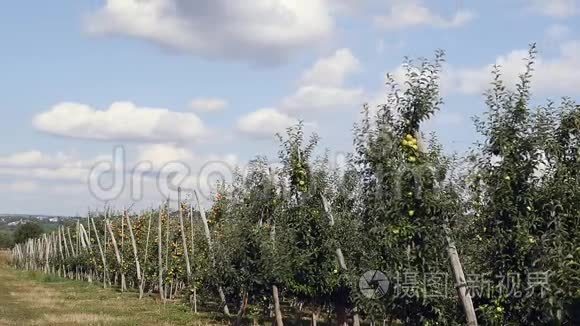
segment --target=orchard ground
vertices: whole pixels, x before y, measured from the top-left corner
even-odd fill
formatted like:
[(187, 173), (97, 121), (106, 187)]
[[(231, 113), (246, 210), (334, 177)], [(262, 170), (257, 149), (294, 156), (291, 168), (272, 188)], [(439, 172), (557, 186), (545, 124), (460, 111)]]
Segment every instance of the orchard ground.
[[(138, 299), (138, 293), (132, 292), (121, 293), (112, 288), (103, 289), (99, 284), (92, 284), (82, 281), (75, 281), (35, 272), (16, 270), (8, 265), (8, 252), (0, 251), (0, 326), (43, 325), (213, 325), (230, 325), (225, 321), (220, 321), (221, 315), (193, 314), (186, 305), (178, 303), (171, 303), (163, 304), (152, 298)], [(310, 321), (304, 319), (286, 322), (289, 325), (309, 325)], [(270, 325), (272, 323), (261, 321), (259, 325)], [(244, 320), (243, 325), (252, 324), (252, 321)], [(324, 321), (317, 323), (322, 326), (327, 325)]]
[(225, 325), (205, 315), (194, 316), (185, 305), (170, 303), (163, 305), (150, 298), (139, 300), (138, 294), (129, 292), (121, 293), (113, 289), (104, 289), (97, 285), (79, 281), (72, 281), (49, 276), (43, 274), (16, 270), (6, 265), (6, 257), (0, 257), (0, 325), (143, 325)]

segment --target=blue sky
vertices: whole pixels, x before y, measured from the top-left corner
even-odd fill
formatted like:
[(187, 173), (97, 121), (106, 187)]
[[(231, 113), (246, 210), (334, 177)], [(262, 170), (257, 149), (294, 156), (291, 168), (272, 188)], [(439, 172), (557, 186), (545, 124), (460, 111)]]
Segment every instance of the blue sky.
[[(537, 102), (566, 95), (577, 99), (580, 92), (580, 48), (579, 27), (580, 0), (461, 1), (343, 0), (258, 0), (243, 4), (220, 0), (136, 0), (42, 1), (23, 0), (6, 2), (0, 11), (0, 88), (4, 90), (0, 99), (2, 142), (0, 146), (0, 212), (10, 213), (85, 214), (87, 207), (100, 208), (105, 203), (89, 193), (90, 172), (95, 163), (111, 157), (115, 145), (123, 145), (129, 167), (146, 160), (153, 164), (153, 174), (173, 159), (187, 163), (193, 169), (191, 183), (205, 178), (197, 173), (206, 161), (227, 162), (228, 166), (241, 165), (259, 153), (275, 157), (277, 147), (273, 134), (300, 119), (322, 136), (321, 147), (338, 153), (351, 150), (352, 128), (363, 102), (380, 103), (385, 72), (399, 72), (403, 57), (431, 56), (436, 48), (445, 49), (447, 62), (442, 78), (443, 108), (425, 128), (436, 131), (448, 151), (466, 151), (476, 138), (470, 117), (484, 111), (482, 94), (489, 80), (490, 64), (502, 63), (508, 83), (513, 83), (522, 66), (522, 59), (529, 42), (537, 42), (540, 51), (534, 86)], [(146, 191), (138, 206), (156, 205), (162, 198), (160, 192)], [(120, 207), (133, 201), (127, 188), (112, 204)], [(156, 188), (154, 180), (146, 179), (146, 189)]]

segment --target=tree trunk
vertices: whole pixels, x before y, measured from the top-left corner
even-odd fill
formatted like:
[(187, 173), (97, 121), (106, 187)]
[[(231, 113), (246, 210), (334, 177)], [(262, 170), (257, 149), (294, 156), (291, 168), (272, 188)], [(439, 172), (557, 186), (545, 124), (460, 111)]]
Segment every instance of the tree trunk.
[(197, 304), (197, 290), (196, 286), (194, 286), (193, 291), (193, 310), (196, 315), (198, 313)]
[(319, 308), (316, 308), (316, 309), (312, 311), (312, 316), (311, 325), (313, 326), (317, 326), (317, 322), (319, 317)]
[(247, 292), (243, 291), (242, 292), (242, 299), (240, 307), (236, 320), (235, 325), (238, 326), (242, 325), (242, 320), (245, 315), (248, 303), (248, 296)]
[(336, 313), (337, 325), (342, 326), (348, 326), (347, 319), (348, 321), (345, 304), (340, 303), (336, 303), (335, 306)]

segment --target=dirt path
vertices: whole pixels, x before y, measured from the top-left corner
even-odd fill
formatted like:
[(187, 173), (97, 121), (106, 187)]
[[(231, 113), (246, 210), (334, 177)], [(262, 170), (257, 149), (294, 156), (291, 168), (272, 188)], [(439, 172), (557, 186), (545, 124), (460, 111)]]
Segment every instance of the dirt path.
[(110, 289), (106, 289), (83, 282), (64, 280), (41, 274), (14, 270), (4, 264), (0, 261), (0, 325), (134, 325), (216, 325), (207, 319), (197, 318), (183, 305), (173, 304), (162, 305), (151, 299), (139, 300), (135, 293), (120, 293)]

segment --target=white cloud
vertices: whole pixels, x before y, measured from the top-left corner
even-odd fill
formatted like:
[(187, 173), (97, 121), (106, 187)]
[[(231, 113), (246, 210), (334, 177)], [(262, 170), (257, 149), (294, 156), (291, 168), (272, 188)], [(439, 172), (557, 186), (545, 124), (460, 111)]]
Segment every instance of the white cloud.
[(89, 171), (89, 167), (84, 167), (78, 166), (76, 167), (61, 167), (52, 169), (44, 168), (39, 168), (27, 170), (20, 170), (20, 172), (23, 172), (30, 177), (37, 179), (51, 180), (60, 181), (64, 180), (69, 181), (74, 181), (83, 183), (87, 180)]
[(88, 178), (89, 172), (89, 167), (69, 167), (47, 168), (32, 168), (29, 167), (25, 168), (0, 168), (0, 176), (21, 180), (22, 179), (45, 180), (53, 182), (74, 182), (80, 184), (85, 184)]
[(362, 96), (364, 92), (361, 88), (355, 88), (329, 87), (314, 85), (302, 86), (293, 94), (287, 97), (282, 100), (281, 107), (286, 111), (313, 111), (334, 110), (342, 108), (355, 106), (362, 103)]
[(144, 192), (153, 193), (156, 197), (151, 198), (156, 198), (168, 196), (175, 199), (178, 194), (171, 190), (167, 191), (166, 187), (159, 187), (160, 184), (172, 183), (171, 178), (172, 173), (188, 173), (183, 179), (181, 185), (186, 193), (194, 189), (204, 198), (209, 198), (212, 191), (216, 191), (216, 182), (224, 180), (231, 182), (234, 178), (234, 174), (239, 163), (236, 155), (232, 154), (219, 155), (217, 154), (211, 154), (199, 155), (186, 148), (173, 144), (152, 144), (139, 146), (135, 164), (139, 162), (152, 162), (154, 175), (150, 174), (145, 180), (145, 187)]
[(564, 18), (572, 16), (578, 14), (578, 8), (580, 7), (577, 0), (530, 0), (530, 6), (532, 10), (540, 14), (547, 16), (558, 18)]
[(352, 53), (350, 49), (344, 48), (336, 51), (332, 56), (320, 59), (309, 69), (304, 72), (302, 78), (302, 84), (311, 85), (338, 86), (343, 85), (347, 77), (353, 73), (360, 71), (360, 62)]
[(217, 98), (194, 98), (190, 103), (190, 108), (197, 111), (204, 112), (211, 112), (220, 111), (224, 109), (228, 106), (228, 102), (225, 100)]
[[(286, 128), (297, 123), (298, 119), (291, 115), (298, 113), (309, 113), (335, 110), (356, 105), (362, 102), (363, 90), (359, 88), (349, 88), (344, 86), (349, 76), (360, 70), (360, 62), (349, 49), (344, 48), (336, 51), (331, 55), (317, 60), (312, 66), (303, 72), (299, 86), (294, 93), (281, 99), (279, 105), (275, 108), (263, 108), (248, 114), (239, 119), (237, 125), (238, 131), (257, 138), (267, 138), (276, 133), (284, 132)], [(316, 126), (315, 122), (308, 122), (309, 125)]]
[(60, 152), (56, 154), (49, 154), (34, 150), (19, 152), (3, 156), (0, 156), (0, 176), (24, 178), (31, 178), (37, 180), (70, 181), (80, 182), (84, 183), (87, 179), (89, 171), (95, 162), (103, 159), (110, 160), (110, 156), (101, 156), (87, 160), (76, 158), (72, 155)]
[(138, 107), (130, 102), (114, 102), (107, 110), (98, 110), (83, 104), (66, 102), (57, 104), (50, 110), (36, 116), (33, 121), (34, 127), (41, 131), (56, 135), (77, 138), (101, 140), (176, 141), (197, 140), (204, 132), (204, 125), (197, 115), (190, 113), (173, 112), (166, 109)]
[(271, 137), (276, 133), (284, 132), (286, 128), (299, 122), (298, 120), (287, 115), (273, 108), (263, 108), (248, 114), (240, 118), (237, 123), (237, 127), (240, 132), (258, 138), (266, 138)]
[(193, 153), (185, 148), (177, 146), (173, 144), (151, 144), (149, 145), (143, 145), (138, 147), (137, 162), (147, 161), (152, 163), (154, 168), (161, 168), (164, 164), (175, 161), (182, 162), (194, 162), (194, 157)]
[(219, 154), (196, 154), (188, 148), (169, 143), (163, 144), (153, 144), (141, 145), (138, 147), (136, 156), (133, 165), (135, 165), (139, 162), (147, 161), (153, 163), (153, 169), (156, 170), (171, 162), (180, 162), (190, 166), (193, 170), (198, 169), (202, 166), (211, 161), (216, 161), (225, 162), (230, 165), (234, 165), (237, 164), (238, 160), (237, 156), (233, 154), (217, 155)]
[(433, 12), (428, 8), (419, 0), (397, 0), (392, 3), (388, 14), (375, 17), (375, 24), (380, 27), (386, 29), (401, 29), (420, 26), (429, 26), (439, 28), (454, 28), (462, 26), (471, 21), (475, 17), (472, 12), (465, 10), (457, 10), (451, 18), (445, 18)]
[(368, 4), (368, 0), (331, 0), (327, 1), (327, 5), (333, 10), (338, 13), (346, 15), (351, 15), (354, 13), (358, 13)]
[(105, 5), (87, 18), (86, 27), (90, 33), (98, 35), (121, 35), (148, 40), (162, 46), (210, 58), (218, 57), (250, 61), (258, 63), (283, 59), (297, 50), (310, 47), (326, 39), (332, 33), (334, 22), (330, 12), (330, 8), (326, 0), (297, 1), (293, 0), (265, 0), (243, 1), (215, 0), (211, 1), (190, 0), (106, 0)]
[[(580, 94), (580, 75), (576, 72), (580, 70), (580, 41), (568, 41), (560, 44), (558, 56), (549, 58), (538, 56), (533, 74), (532, 85), (532, 91), (541, 93), (559, 96), (563, 95)], [(445, 70), (441, 80), (443, 92), (456, 92), (468, 94), (480, 94), (490, 87), (492, 64), (478, 67), (464, 68), (449, 67)], [(507, 86), (513, 88), (518, 80), (518, 75), (524, 71), (525, 65), (524, 59), (527, 55), (527, 50), (514, 50), (507, 54), (499, 56), (494, 63), (500, 65), (503, 78)]]
[(36, 182), (30, 181), (15, 181), (8, 183), (0, 184), (0, 192), (9, 192), (24, 193), (28, 193), (36, 191), (38, 189), (38, 185)]
[(57, 166), (65, 162), (71, 158), (63, 153), (58, 153), (54, 155), (47, 155), (39, 151), (35, 150), (29, 150), (31, 151), (20, 152), (11, 154), (4, 156), (0, 156), (0, 167), (52, 167)]
[[(135, 205), (134, 210), (143, 209), (155, 206), (169, 197), (174, 201), (177, 197), (177, 193), (171, 185), (176, 185), (173, 173), (182, 170), (175, 166), (165, 166), (166, 163), (178, 161), (189, 167), (188, 175), (183, 180), (183, 196), (194, 189), (197, 191), (203, 204), (208, 203), (217, 189), (216, 182), (223, 179), (232, 182), (238, 163), (238, 156), (231, 154), (196, 154), (189, 149), (173, 143), (165, 144), (141, 144), (126, 150), (124, 158), (125, 166), (118, 166), (113, 159), (114, 154), (99, 155), (89, 159), (81, 159), (71, 154), (52, 154), (33, 150), (1, 156), (0, 161), (10, 164), (0, 165), (0, 191), (6, 198), (8, 204), (26, 197), (35, 198), (34, 205), (30, 207), (13, 205), (17, 209), (29, 209), (47, 212), (55, 201), (62, 206), (55, 206), (63, 212), (73, 209), (81, 212), (88, 207), (102, 209), (103, 202), (118, 208)], [(115, 183), (123, 187), (113, 187), (109, 194), (105, 188), (95, 192), (95, 180), (106, 186), (110, 185), (115, 175), (124, 183)], [(37, 164), (38, 158), (56, 158), (64, 158), (57, 162), (51, 163), (52, 167), (39, 167), (45, 165)], [(142, 161), (153, 162), (152, 170), (144, 169), (133, 170)], [(100, 174), (89, 174), (97, 162), (101, 164)], [(114, 169), (114, 176), (102, 163), (109, 162)], [(107, 193), (107, 198), (100, 196)], [(124, 174), (120, 168), (126, 169)], [(12, 209), (9, 204), (6, 209)], [(152, 173), (139, 173), (147, 171)]]
[(314, 65), (303, 73), (300, 86), (294, 93), (282, 99), (280, 105), (280, 110), (288, 112), (309, 112), (329, 110), (334, 110), (359, 104), (364, 91), (360, 88), (350, 88), (345, 86), (347, 79), (354, 73), (358, 72), (361, 68), (360, 62), (352, 53), (349, 49), (344, 48), (338, 50), (331, 56), (319, 59)]

